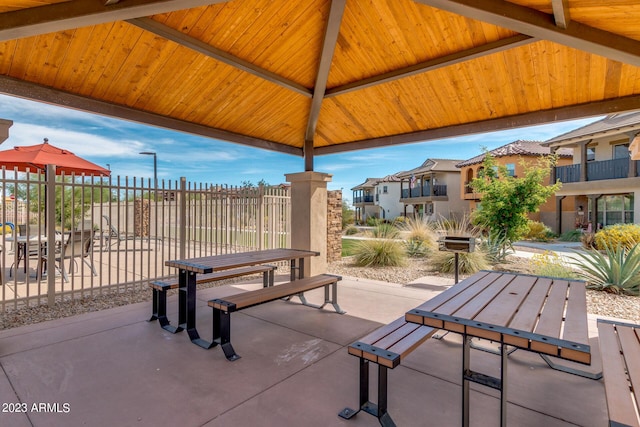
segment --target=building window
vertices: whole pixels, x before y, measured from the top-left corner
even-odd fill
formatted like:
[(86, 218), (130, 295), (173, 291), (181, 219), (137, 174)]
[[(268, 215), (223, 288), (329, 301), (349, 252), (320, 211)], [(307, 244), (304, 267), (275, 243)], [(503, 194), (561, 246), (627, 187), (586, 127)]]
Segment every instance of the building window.
[(621, 223), (634, 223), (634, 213), (633, 209), (634, 201), (634, 196), (632, 192), (628, 194), (620, 195), (609, 195), (600, 197), (597, 201), (597, 223), (603, 226), (611, 225)]
[(434, 212), (434, 208), (433, 203), (427, 203), (426, 206), (426, 215), (433, 215)]
[(507, 163), (506, 166), (508, 176), (514, 177), (515, 175), (515, 164), (513, 163)]
[(595, 147), (587, 147), (586, 152), (586, 160), (587, 162), (591, 161), (595, 161), (595, 151), (596, 151)]
[(387, 194), (388, 192), (388, 188), (387, 186), (383, 186), (383, 194)]
[(615, 159), (628, 158), (629, 156), (629, 144), (619, 144), (613, 146), (613, 158)]

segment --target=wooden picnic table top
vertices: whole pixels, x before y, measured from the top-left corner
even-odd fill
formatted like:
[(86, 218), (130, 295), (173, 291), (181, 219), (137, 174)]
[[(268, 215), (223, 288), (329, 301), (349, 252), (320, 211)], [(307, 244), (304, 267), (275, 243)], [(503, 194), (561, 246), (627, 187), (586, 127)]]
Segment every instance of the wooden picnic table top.
[(590, 365), (591, 359), (587, 319), (585, 281), (580, 281), (495, 271), (481, 271), (455, 285), (406, 314), (407, 321), (490, 340), (532, 351)]
[(304, 250), (283, 248), (273, 249), (245, 252), (224, 254), (180, 260), (170, 260), (165, 262), (166, 266), (178, 268), (201, 274), (216, 271), (259, 264), (318, 256), (319, 252)]

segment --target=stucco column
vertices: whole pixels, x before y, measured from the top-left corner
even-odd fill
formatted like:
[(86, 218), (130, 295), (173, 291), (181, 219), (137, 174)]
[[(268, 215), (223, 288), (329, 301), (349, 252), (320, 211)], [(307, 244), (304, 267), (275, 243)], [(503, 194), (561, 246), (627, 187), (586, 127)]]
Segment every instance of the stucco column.
[(299, 173), (285, 174), (286, 180), (291, 183), (291, 204), (292, 208), (291, 243), (292, 248), (316, 251), (321, 255), (309, 259), (305, 264), (304, 275), (308, 276), (326, 273), (327, 267), (327, 182), (331, 181), (332, 175), (318, 172), (309, 171)]
[(5, 119), (0, 119), (0, 144), (6, 140), (9, 136), (9, 128), (13, 125), (13, 121)]

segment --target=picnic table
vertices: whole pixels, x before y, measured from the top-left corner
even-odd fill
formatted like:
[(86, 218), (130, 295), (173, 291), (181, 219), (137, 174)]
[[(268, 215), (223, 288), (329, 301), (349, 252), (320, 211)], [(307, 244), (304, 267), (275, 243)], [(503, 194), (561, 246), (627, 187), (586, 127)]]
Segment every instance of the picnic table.
[(186, 330), (191, 341), (195, 344), (206, 349), (210, 348), (216, 344), (201, 339), (196, 327), (196, 294), (197, 274), (205, 274), (242, 267), (282, 261), (290, 261), (291, 281), (304, 278), (304, 259), (320, 254), (314, 251), (281, 248), (246, 252), (224, 254), (180, 260), (170, 260), (165, 262), (165, 266), (178, 268), (179, 286), (179, 327)]
[[(588, 333), (585, 282), (580, 281), (492, 271), (481, 271), (452, 287), (418, 307), (407, 312), (405, 316), (406, 321), (462, 334), (463, 338), (462, 353), (462, 426), (469, 426), (469, 388), (471, 381), (500, 391), (501, 426), (506, 426), (506, 386), (508, 346), (585, 364), (591, 364), (591, 355)], [(500, 343), (501, 370), (500, 379), (472, 371), (470, 367), (471, 342), (472, 336)]]

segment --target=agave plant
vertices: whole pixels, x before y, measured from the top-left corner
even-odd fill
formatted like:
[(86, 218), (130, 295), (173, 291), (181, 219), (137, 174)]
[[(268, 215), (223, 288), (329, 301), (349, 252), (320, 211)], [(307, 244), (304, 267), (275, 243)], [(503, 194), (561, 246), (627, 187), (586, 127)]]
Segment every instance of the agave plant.
[(593, 289), (605, 290), (614, 293), (621, 293), (638, 296), (640, 292), (640, 244), (637, 244), (627, 251), (620, 244), (614, 248), (607, 246), (605, 248), (606, 255), (594, 250), (585, 253), (577, 252), (577, 258), (572, 264), (580, 268), (579, 276), (589, 281), (590, 283), (589, 287)]
[(490, 233), (487, 237), (481, 240), (480, 247), (486, 252), (488, 260), (492, 263), (502, 263), (506, 262), (506, 257), (515, 253), (512, 243), (508, 240), (507, 236), (502, 236), (496, 233)]

